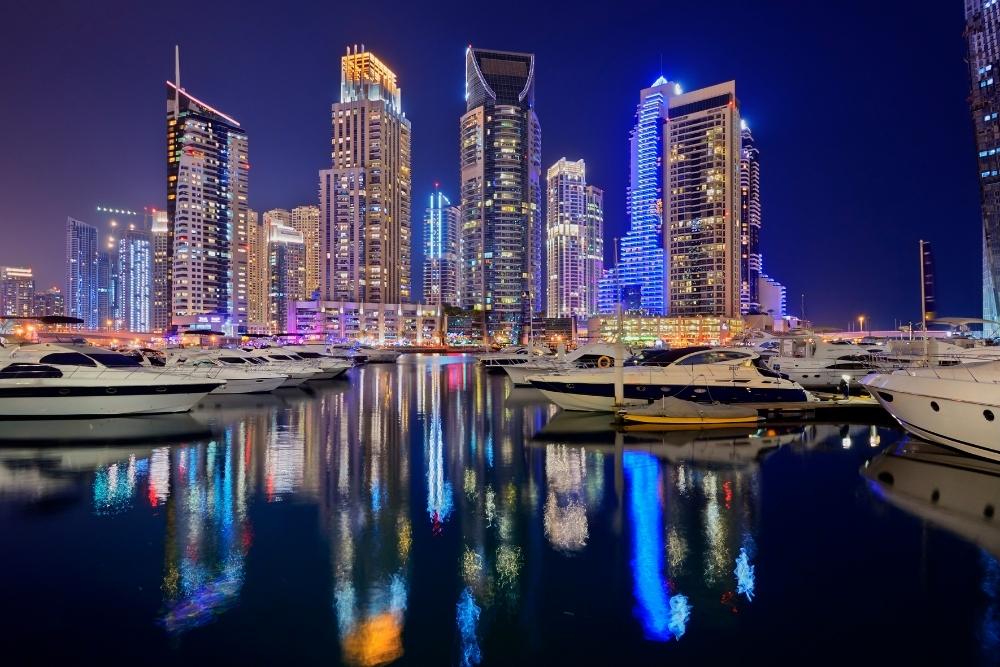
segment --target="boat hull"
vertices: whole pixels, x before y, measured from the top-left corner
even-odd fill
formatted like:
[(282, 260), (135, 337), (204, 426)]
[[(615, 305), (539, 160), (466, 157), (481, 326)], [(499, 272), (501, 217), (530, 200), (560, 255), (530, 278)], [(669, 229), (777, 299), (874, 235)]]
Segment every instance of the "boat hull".
[(264, 393), (272, 391), (283, 385), (286, 377), (280, 376), (254, 378), (250, 377), (246, 378), (226, 378), (226, 384), (219, 387), (212, 392), (213, 395), (226, 394), (237, 394)]
[(905, 430), (923, 439), (979, 457), (1000, 461), (1000, 386), (989, 383), (967, 382), (906, 375), (879, 375), (865, 377), (863, 383), (882, 406)]
[(70, 417), (86, 417), (175, 413), (188, 411), (200, 400), (219, 386), (217, 381), (195, 384), (136, 385), (132, 386), (78, 385), (48, 383), (44, 386), (35, 386), (28, 384), (0, 387), (0, 418)]

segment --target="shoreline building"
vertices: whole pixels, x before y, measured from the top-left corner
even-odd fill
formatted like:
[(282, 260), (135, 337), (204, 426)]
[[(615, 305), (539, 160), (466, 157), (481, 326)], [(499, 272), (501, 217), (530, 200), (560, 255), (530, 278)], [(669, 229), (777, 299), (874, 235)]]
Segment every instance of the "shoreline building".
[(81, 326), (86, 329), (97, 330), (99, 326), (98, 311), (98, 255), (100, 251), (97, 228), (74, 218), (68, 216), (66, 224), (66, 282), (65, 297), (66, 315), (83, 320)]
[(166, 210), (154, 210), (152, 214), (151, 230), (150, 232), (153, 256), (152, 263), (152, 284), (150, 322), (151, 329), (155, 332), (162, 332), (167, 330), (171, 323), (171, 306), (169, 286), (170, 264), (168, 236), (168, 215)]
[(581, 320), (597, 313), (598, 282), (603, 272), (603, 191), (586, 183), (586, 166), (584, 160), (568, 161), (564, 156), (547, 170), (546, 243), (547, 271), (547, 318), (573, 317)]
[(760, 247), (761, 214), (760, 191), (760, 167), (759, 150), (747, 123), (741, 119), (740, 197), (741, 251), (741, 280), (740, 293), (742, 314), (761, 313), (758, 283), (762, 270), (762, 256)]
[(281, 333), (287, 330), (289, 322), (289, 310), (295, 302), (305, 299), (306, 254), (303, 235), (289, 225), (275, 221), (268, 225), (269, 314), (268, 321), (272, 332)]
[(970, 108), (974, 127), (978, 162), (979, 184), (983, 231), (983, 319), (988, 322), (982, 326), (984, 338), (1000, 335), (1000, 327), (991, 323), (1000, 320), (1000, 114), (1000, 27), (1000, 6), (995, 2), (984, 2), (980, 0), (965, 0), (966, 37), (968, 50), (967, 58), (970, 78)]
[(117, 315), (121, 328), (130, 332), (147, 333), (153, 330), (152, 324), (153, 254), (153, 244), (149, 234), (130, 225), (120, 236), (118, 243), (117, 268), (118, 272), (116, 295), (118, 303), (117, 308)]
[(463, 284), (461, 290), (463, 308), (485, 313), (484, 340), (498, 337), (513, 341), (522, 338), (534, 312), (544, 311), (541, 199), (541, 130), (534, 106), (535, 59), (533, 54), (477, 49), (470, 46), (466, 51), (466, 110), (459, 122)]
[(607, 272), (601, 286), (601, 312), (612, 312), (620, 299), (626, 302), (628, 310), (646, 314), (685, 317), (707, 315), (731, 318), (740, 316), (740, 175), (741, 141), (739, 107), (733, 81), (685, 93), (678, 86), (661, 77), (641, 93), (636, 125), (631, 136), (630, 185), (628, 195), (630, 230), (622, 240), (618, 265)]
[(31, 268), (15, 267), (0, 267), (0, 315), (26, 317), (32, 316), (34, 312), (35, 284)]
[(176, 82), (166, 81), (167, 105), (167, 173), (168, 253), (170, 260), (171, 325), (222, 330), (229, 334), (245, 331), (247, 318), (247, 256), (248, 136), (237, 121), (189, 94), (181, 87), (178, 64)]
[(267, 328), (270, 317), (270, 287), (268, 251), (269, 231), (263, 217), (257, 211), (248, 210), (247, 238), (248, 242), (247, 262), (248, 284), (248, 330), (254, 333), (260, 333)]
[(362, 46), (360, 50), (356, 46), (341, 58), (341, 84), (340, 101), (333, 104), (331, 110), (331, 168), (319, 171), (320, 207), (318, 227), (320, 231), (320, 296), (323, 300), (375, 303), (406, 303), (412, 299), (411, 267), (411, 125), (402, 110), (400, 89), (394, 72)]
[(290, 226), (303, 235), (305, 255), (305, 292), (303, 298), (312, 299), (320, 286), (320, 230), (319, 226), (320, 214), (319, 207), (314, 205), (295, 206), (290, 213)]
[(461, 301), (460, 287), (462, 283), (460, 233), (460, 208), (451, 205), (450, 200), (437, 189), (429, 198), (429, 205), (425, 212), (424, 225), (423, 303), (436, 306), (460, 306)]
[(62, 316), (66, 314), (65, 307), (65, 303), (62, 292), (58, 287), (54, 286), (43, 292), (35, 292), (33, 300), (32, 316)]

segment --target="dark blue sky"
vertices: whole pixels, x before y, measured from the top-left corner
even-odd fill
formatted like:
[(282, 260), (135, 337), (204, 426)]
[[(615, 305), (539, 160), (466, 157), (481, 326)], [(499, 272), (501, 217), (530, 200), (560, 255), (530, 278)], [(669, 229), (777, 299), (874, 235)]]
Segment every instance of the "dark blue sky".
[(347, 44), (363, 43), (396, 71), (402, 88), (404, 108), (413, 124), (414, 239), (420, 241), (422, 206), (437, 180), (453, 195), (457, 184), (457, 122), (462, 110), (465, 45), (536, 52), (536, 103), (542, 127), (544, 167), (563, 156), (587, 160), (589, 181), (605, 189), (607, 239), (624, 229), (627, 139), (639, 90), (662, 73), (688, 90), (732, 79), (762, 153), (763, 245), (766, 271), (787, 285), (793, 313), (805, 292), (807, 317), (836, 327), (863, 312), (878, 326), (891, 327), (894, 319), (919, 318), (918, 238), (932, 241), (937, 255), (939, 311), (947, 316), (980, 314), (981, 244), (975, 152), (969, 115), (961, 2), (751, 2), (506, 3), (503, 10), (482, 2), (243, 2), (239, 3), (31, 2), (7, 2), (0, 31), (0, 78), (4, 89), (0, 118), (0, 265), (33, 265), (41, 285), (63, 282), (65, 217), (92, 219), (97, 204), (136, 208), (165, 205), (165, 79), (173, 77), (173, 44), (182, 45), (182, 83), (188, 91), (240, 120), (250, 135), (250, 204), (258, 210), (316, 202), (317, 171), (328, 163), (329, 108), (339, 91), (339, 58)]

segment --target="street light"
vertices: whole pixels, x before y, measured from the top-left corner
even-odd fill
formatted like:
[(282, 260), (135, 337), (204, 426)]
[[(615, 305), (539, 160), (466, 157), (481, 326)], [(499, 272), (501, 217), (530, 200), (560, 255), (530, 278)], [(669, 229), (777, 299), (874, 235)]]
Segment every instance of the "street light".
[(859, 315), (858, 319), (859, 323), (859, 330), (862, 334), (863, 336), (864, 332), (864, 326), (865, 316), (863, 315)]

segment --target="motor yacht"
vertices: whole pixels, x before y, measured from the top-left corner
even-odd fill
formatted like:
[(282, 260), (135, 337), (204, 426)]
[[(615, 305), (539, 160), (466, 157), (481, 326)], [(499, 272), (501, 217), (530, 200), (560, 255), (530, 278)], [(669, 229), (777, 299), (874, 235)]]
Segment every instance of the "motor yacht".
[(302, 345), (286, 345), (277, 349), (292, 356), (297, 360), (301, 360), (317, 367), (324, 371), (333, 373), (334, 378), (341, 377), (344, 373), (355, 365), (353, 360), (346, 357), (333, 355), (312, 349), (308, 346)]
[(301, 358), (297, 354), (286, 351), (281, 348), (264, 347), (245, 350), (250, 358), (260, 360), (268, 364), (270, 368), (280, 373), (290, 374), (298, 372), (307, 374), (306, 381), (330, 380), (346, 371), (347, 366), (334, 370), (326, 370), (319, 367), (319, 365)]
[(484, 354), (479, 356), (479, 364), (492, 372), (503, 372), (505, 366), (520, 365), (546, 357), (550, 353), (547, 348), (528, 346), (508, 346), (497, 352)]
[(66, 343), (40, 343), (0, 349), (0, 417), (14, 418), (57, 417), (87, 417), (185, 412), (205, 396), (225, 384), (225, 380), (142, 367), (135, 357), (92, 346)]
[(218, 360), (226, 366), (247, 369), (251, 368), (287, 376), (279, 388), (297, 387), (303, 384), (315, 375), (314, 369), (293, 368), (289, 366), (276, 364), (267, 359), (253, 355), (243, 350), (235, 349), (219, 349), (215, 353)]
[(615, 345), (602, 342), (596, 342), (582, 346), (571, 352), (553, 357), (541, 357), (524, 363), (502, 366), (516, 387), (531, 387), (529, 376), (586, 368), (608, 368), (614, 365), (617, 352)]
[(239, 366), (223, 363), (219, 358), (219, 350), (211, 349), (185, 348), (169, 349), (162, 352), (145, 348), (137, 351), (136, 355), (144, 365), (161, 369), (167, 372), (179, 372), (226, 380), (225, 384), (216, 389), (212, 394), (240, 394), (269, 392), (283, 385), (288, 376), (266, 367), (260, 368), (244, 364)]
[[(610, 411), (622, 408), (643, 406), (667, 396), (700, 403), (763, 403), (804, 402), (812, 399), (802, 386), (763, 366), (757, 353), (748, 348), (717, 349), (695, 348), (682, 348), (671, 351), (675, 356), (668, 362), (665, 355), (659, 359), (662, 365), (641, 365), (622, 368), (582, 370), (530, 377), (531, 384), (560, 407), (567, 410)], [(624, 403), (615, 405), (615, 383), (620, 372)]]
[(860, 381), (879, 402), (907, 431), (924, 439), (974, 455), (1000, 461), (1000, 361), (975, 364), (964, 364), (903, 369), (888, 373), (878, 373), (867, 376)]

